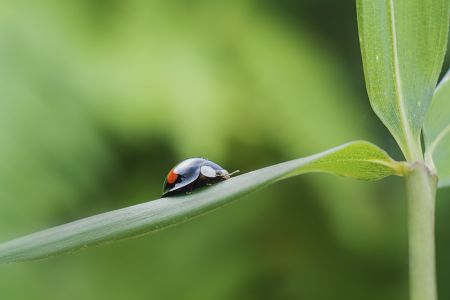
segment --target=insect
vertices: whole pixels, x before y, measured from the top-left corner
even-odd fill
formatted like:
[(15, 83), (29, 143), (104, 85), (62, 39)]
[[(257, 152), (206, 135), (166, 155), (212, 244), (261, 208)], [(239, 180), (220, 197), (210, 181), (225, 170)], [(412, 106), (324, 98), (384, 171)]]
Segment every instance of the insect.
[(230, 178), (234, 174), (240, 171), (237, 171), (230, 173), (219, 165), (213, 162), (203, 158), (190, 158), (181, 162), (171, 169), (165, 179), (163, 187), (163, 192), (162, 197), (168, 196), (181, 193), (189, 193), (193, 190), (200, 187), (213, 184)]

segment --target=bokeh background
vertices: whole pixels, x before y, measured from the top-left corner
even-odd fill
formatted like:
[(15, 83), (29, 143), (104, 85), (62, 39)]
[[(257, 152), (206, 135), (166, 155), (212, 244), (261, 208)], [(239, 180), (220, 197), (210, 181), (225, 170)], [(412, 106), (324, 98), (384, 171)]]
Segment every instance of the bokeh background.
[[(354, 139), (366, 139), (380, 145), (394, 157), (401, 159), (397, 146), (371, 110), (365, 91), (357, 34), (355, 5), (353, 1), (313, 0), (283, 1), (255, 0), (172, 0), (91, 0), (69, 1), (42, 0), (38, 1), (0, 1), (0, 240), (4, 241), (24, 234), (98, 213), (158, 198), (165, 174), (177, 162), (191, 156), (207, 157), (231, 170), (247, 171), (318, 152)], [(185, 224), (143, 237), (42, 261), (0, 266), (0, 299), (67, 299), (224, 299), (343, 299), (390, 300), (407, 299), (407, 239), (403, 182), (398, 177), (370, 183), (317, 174), (287, 180)], [(450, 299), (450, 194), (448, 190), (439, 191), (437, 214), (438, 267), (441, 299)]]

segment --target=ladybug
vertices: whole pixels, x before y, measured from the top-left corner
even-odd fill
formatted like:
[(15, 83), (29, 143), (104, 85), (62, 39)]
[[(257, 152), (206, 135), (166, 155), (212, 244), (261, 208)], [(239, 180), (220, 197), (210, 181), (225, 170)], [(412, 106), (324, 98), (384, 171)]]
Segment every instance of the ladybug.
[(203, 186), (209, 185), (229, 179), (233, 174), (240, 171), (237, 171), (230, 173), (219, 165), (213, 162), (203, 158), (190, 158), (181, 162), (171, 169), (165, 179), (163, 187), (163, 192), (162, 197), (170, 196), (176, 194), (185, 193), (189, 193), (193, 190)]

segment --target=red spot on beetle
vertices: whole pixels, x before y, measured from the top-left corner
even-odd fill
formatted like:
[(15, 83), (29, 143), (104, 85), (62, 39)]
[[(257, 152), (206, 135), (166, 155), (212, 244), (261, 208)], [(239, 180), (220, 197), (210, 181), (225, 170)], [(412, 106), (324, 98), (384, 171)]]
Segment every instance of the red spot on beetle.
[(175, 173), (173, 169), (172, 169), (167, 176), (167, 182), (170, 184), (174, 184), (177, 180), (179, 175), (176, 173)]

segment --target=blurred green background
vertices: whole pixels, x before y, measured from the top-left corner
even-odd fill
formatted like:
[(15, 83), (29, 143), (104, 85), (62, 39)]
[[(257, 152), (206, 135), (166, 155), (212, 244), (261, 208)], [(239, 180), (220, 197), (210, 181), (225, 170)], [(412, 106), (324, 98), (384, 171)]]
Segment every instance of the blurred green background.
[[(292, 1), (246, 0), (240, 1), (164, 0), (0, 1), (0, 240), (4, 240), (94, 214), (158, 198), (164, 177), (173, 165), (187, 157), (202, 156), (217, 162), (229, 170), (247, 171), (314, 153), (356, 139), (367, 139), (385, 148), (393, 157), (401, 159), (395, 143), (371, 110), (365, 91), (357, 33), (354, 1), (312, 0)], [(407, 239), (403, 182), (398, 177), (372, 183), (315, 174), (287, 180), (185, 224), (143, 237), (42, 261), (0, 266), (0, 299), (159, 299), (348, 299), (407, 299)], [(450, 298), (450, 202), (449, 189), (439, 191), (437, 218), (437, 246), (440, 300)]]

